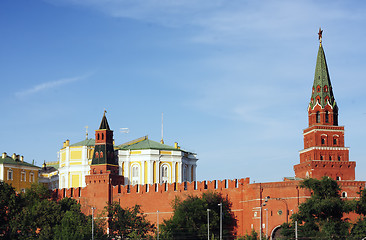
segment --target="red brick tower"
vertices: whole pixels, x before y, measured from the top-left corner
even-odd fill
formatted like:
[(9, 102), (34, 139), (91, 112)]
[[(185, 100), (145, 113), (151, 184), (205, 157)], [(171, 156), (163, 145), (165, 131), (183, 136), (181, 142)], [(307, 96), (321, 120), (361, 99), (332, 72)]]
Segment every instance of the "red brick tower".
[(294, 165), (295, 176), (299, 178), (305, 178), (309, 177), (318, 179), (324, 176), (328, 176), (336, 180), (355, 180), (355, 169), (356, 163), (353, 161), (349, 161), (349, 148), (345, 147), (344, 140), (344, 126), (338, 126), (338, 108), (334, 96), (322, 43), (322, 30), (319, 30), (319, 36), (320, 44), (318, 52), (317, 60), (311, 98), (308, 108), (308, 116), (309, 126), (303, 131), (304, 141), (304, 149), (300, 151), (300, 164)]
[(106, 202), (111, 203), (113, 200), (112, 187), (116, 185), (122, 185), (124, 180), (123, 176), (119, 175), (119, 167), (117, 159), (114, 153), (113, 140), (113, 132), (114, 131), (110, 130), (108, 122), (104, 111), (104, 113), (99, 129), (95, 131), (95, 145), (93, 157), (90, 171), (90, 175), (86, 175), (87, 192), (88, 190), (89, 200), (88, 205), (95, 207), (102, 210)]

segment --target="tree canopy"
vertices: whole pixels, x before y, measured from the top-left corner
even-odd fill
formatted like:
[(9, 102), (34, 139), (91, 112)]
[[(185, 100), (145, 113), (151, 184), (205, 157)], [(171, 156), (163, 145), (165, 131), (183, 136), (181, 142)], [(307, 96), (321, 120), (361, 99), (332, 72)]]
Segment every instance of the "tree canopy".
[(109, 226), (110, 236), (131, 239), (137, 239), (146, 238), (149, 234), (153, 232), (154, 228), (153, 224), (146, 220), (146, 216), (142, 213), (139, 205), (135, 205), (134, 207), (128, 208), (122, 208), (117, 201), (105, 207), (108, 214), (109, 220)]
[(230, 239), (234, 237), (237, 224), (234, 214), (231, 211), (231, 202), (226, 198), (222, 196), (222, 194), (214, 192), (210, 192), (206, 193), (203, 193), (202, 196), (188, 196), (188, 198), (183, 201), (177, 197), (173, 203), (173, 215), (169, 220), (165, 220), (161, 226), (161, 239), (207, 239), (208, 230), (207, 226), (208, 222), (207, 216), (208, 212), (207, 209), (209, 209), (209, 215), (210, 237), (219, 237), (220, 229), (220, 207), (218, 204), (222, 203), (223, 235), (225, 239)]
[[(292, 222), (289, 224), (283, 224), (282, 227), (283, 228), (282, 233), (287, 239), (291, 239), (295, 237), (294, 227), (296, 220), (298, 224), (298, 238), (301, 239), (317, 238), (322, 239), (360, 239), (366, 236), (366, 224), (365, 220), (366, 208), (366, 191), (362, 190), (360, 194), (362, 196), (357, 200), (347, 200), (341, 197), (340, 193), (341, 189), (337, 181), (325, 176), (320, 180), (310, 178), (303, 181), (300, 185), (301, 188), (309, 189), (312, 192), (311, 197), (299, 206), (298, 212), (291, 216)], [(345, 217), (347, 215), (344, 215), (352, 212), (361, 214), (359, 219), (355, 222), (350, 222), (350, 219)]]
[[(52, 198), (52, 192), (47, 189), (41, 184), (34, 184), (25, 193), (17, 194), (12, 186), (0, 181), (0, 239), (76, 239), (80, 240), (85, 239), (91, 239), (91, 217), (83, 214), (80, 209), (80, 205), (74, 200), (69, 198), (65, 198), (59, 201)], [(97, 223), (95, 234), (98, 240), (107, 238)]]

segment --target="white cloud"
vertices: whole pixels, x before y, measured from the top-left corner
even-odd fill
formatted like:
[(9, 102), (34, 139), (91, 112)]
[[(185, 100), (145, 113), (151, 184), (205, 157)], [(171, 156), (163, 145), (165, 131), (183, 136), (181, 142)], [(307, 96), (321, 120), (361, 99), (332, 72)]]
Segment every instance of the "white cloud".
[(90, 74), (86, 74), (86, 75), (69, 78), (65, 78), (47, 82), (42, 83), (34, 86), (28, 89), (22, 90), (15, 93), (15, 96), (18, 97), (23, 97), (31, 95), (57, 87), (63, 85), (81, 80), (86, 78), (90, 76)]
[(59, 5), (68, 5), (79, 6), (94, 9), (112, 17), (137, 19), (137, 20), (155, 23), (166, 26), (172, 27), (189, 25), (200, 28), (192, 38), (193, 41), (208, 43), (239, 43), (248, 39), (255, 39), (266, 38), (274, 39), (292, 38), (308, 36), (308, 32), (315, 32), (314, 27), (318, 27), (326, 22), (339, 20), (341, 21), (355, 19), (365, 19), (364, 12), (365, 7), (360, 4), (356, 6), (340, 2), (330, 1), (321, 2), (317, 1), (267, 0), (263, 1), (235, 0), (230, 1), (220, 0), (107, 0), (44, 0), (48, 2)]

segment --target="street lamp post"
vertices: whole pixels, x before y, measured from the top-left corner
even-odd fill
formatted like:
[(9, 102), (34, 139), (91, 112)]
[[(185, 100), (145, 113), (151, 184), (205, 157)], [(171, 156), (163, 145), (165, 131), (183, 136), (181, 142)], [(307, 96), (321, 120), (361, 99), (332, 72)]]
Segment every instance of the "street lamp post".
[(208, 236), (208, 240), (210, 240), (210, 236), (209, 225), (209, 215), (210, 209), (207, 209), (207, 219), (208, 225), (207, 226)]
[[(295, 240), (298, 240), (297, 224), (297, 219), (295, 222)], [(293, 213), (293, 209), (289, 210), (291, 211), (291, 217)]]
[(219, 204), (217, 205), (220, 206), (220, 240), (222, 240), (222, 202)]
[(157, 240), (159, 240), (159, 210), (157, 210)]
[(92, 213), (92, 240), (94, 240), (94, 211), (96, 208), (95, 207), (91, 207)]

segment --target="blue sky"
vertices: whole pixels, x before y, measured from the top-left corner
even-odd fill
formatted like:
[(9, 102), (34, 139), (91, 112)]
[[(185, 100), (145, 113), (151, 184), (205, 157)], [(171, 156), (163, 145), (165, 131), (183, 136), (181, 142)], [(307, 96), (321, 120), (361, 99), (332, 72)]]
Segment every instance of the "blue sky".
[[(252, 181), (280, 181), (285, 176), (294, 176), (293, 165), (299, 162), (299, 152), (303, 147), (302, 130), (307, 127), (307, 108), (310, 98), (318, 47), (317, 32), (320, 26), (324, 29), (323, 42), (336, 100), (340, 109), (339, 123), (346, 128), (345, 142), (350, 149), (350, 159), (357, 161), (356, 176), (357, 180), (366, 180), (366, 158), (364, 152), (366, 105), (365, 91), (366, 47), (366, 3), (362, 1), (317, 1), (173, 0), (1, 0), (0, 5), (0, 73), (2, 93), (0, 127), (1, 132), (0, 151), (23, 155), (29, 163), (34, 159), (38, 165), (46, 161), (57, 161), (57, 152), (67, 138), (73, 143), (85, 139), (85, 126), (89, 126), (89, 136), (93, 136), (100, 123), (104, 108), (118, 144), (146, 135), (158, 142), (161, 137), (161, 113), (164, 112), (164, 141), (171, 146), (176, 140), (182, 148), (198, 154), (197, 180), (227, 179), (250, 177)], [(129, 128), (129, 134), (120, 133), (119, 128)]]

